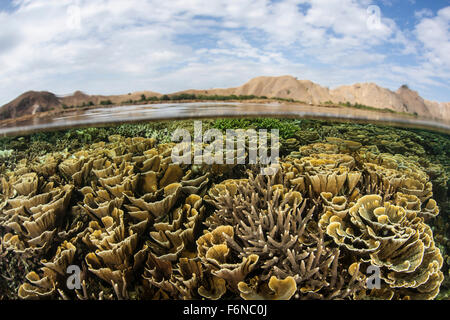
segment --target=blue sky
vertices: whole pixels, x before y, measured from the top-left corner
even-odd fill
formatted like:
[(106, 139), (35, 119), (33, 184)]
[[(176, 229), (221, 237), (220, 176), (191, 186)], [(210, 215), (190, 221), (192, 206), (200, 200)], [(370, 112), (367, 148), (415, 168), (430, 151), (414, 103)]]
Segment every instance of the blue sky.
[(450, 0), (421, 1), (417, 0), (196, 0), (147, 1), (143, 0), (0, 0), (0, 106), (27, 90), (46, 90), (59, 94), (68, 94), (78, 90), (93, 94), (116, 94), (144, 90), (150, 90), (165, 93), (194, 88), (201, 89), (239, 86), (255, 76), (291, 75), (300, 79), (308, 79), (330, 88), (360, 82), (374, 82), (394, 91), (404, 83), (427, 99), (450, 102)]

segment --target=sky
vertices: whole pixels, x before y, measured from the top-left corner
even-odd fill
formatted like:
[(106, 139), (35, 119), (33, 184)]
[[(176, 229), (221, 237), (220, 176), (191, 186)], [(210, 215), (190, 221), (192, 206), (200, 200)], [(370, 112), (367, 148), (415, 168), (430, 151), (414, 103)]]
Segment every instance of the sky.
[(49, 91), (62, 96), (80, 90), (89, 94), (118, 94), (146, 90), (168, 93), (189, 89), (203, 89), (237, 87), (257, 76), (291, 75), (300, 79), (307, 79), (329, 88), (361, 82), (372, 82), (395, 91), (404, 83), (428, 100), (450, 102), (450, 0), (188, 0), (11, 0), (0, 0), (0, 106), (28, 90)]

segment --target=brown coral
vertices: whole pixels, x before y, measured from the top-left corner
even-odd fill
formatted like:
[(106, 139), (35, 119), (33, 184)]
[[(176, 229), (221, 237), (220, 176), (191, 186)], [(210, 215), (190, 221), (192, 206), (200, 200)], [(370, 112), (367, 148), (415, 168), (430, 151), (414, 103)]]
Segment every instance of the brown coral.
[(419, 218), (413, 211), (408, 211), (403, 207), (393, 205), (388, 202), (383, 202), (382, 196), (374, 195), (366, 195), (358, 200), (358, 202), (349, 209), (348, 215), (342, 218), (339, 214), (327, 213), (322, 219), (322, 225), (326, 225), (326, 231), (334, 240), (338, 244), (363, 257), (370, 257), (370, 263), (381, 268), (381, 278), (392, 288), (402, 287), (401, 294), (406, 295), (411, 298), (434, 298), (438, 292), (439, 285), (442, 280), (442, 274), (439, 270), (442, 266), (443, 260), (438, 249), (434, 245), (432, 232), (429, 226), (423, 223), (423, 219)]
[(5, 235), (3, 239), (4, 244), (10, 249), (22, 254), (29, 256), (43, 254), (50, 248), (52, 240), (58, 231), (65, 214), (71, 198), (73, 187), (69, 185), (54, 188), (52, 183), (48, 183), (38, 188), (38, 180), (36, 174), (30, 174), (18, 180), (13, 186), (17, 192), (18, 196), (7, 200), (0, 219), (0, 226), (1, 226), (12, 232)]
[[(339, 250), (325, 245), (323, 234), (311, 218), (317, 207), (309, 205), (300, 192), (286, 188), (285, 184), (289, 183), (281, 169), (276, 175), (270, 177), (259, 175), (255, 177), (249, 172), (249, 179), (236, 181), (232, 192), (227, 191), (220, 193), (210, 192), (209, 197), (218, 210), (207, 220), (207, 224), (212, 231), (211, 238), (219, 241), (222, 245), (219, 249), (228, 255), (234, 254), (238, 258), (249, 258), (253, 255), (260, 256), (257, 267), (260, 271), (259, 280), (265, 282), (273, 276), (280, 278), (285, 278), (292, 276), (295, 280), (300, 298), (317, 298), (344, 297), (351, 294), (357, 286), (352, 279), (349, 284), (349, 288), (342, 290), (344, 276), (337, 273), (339, 254)], [(222, 235), (214, 237), (215, 232)], [(222, 189), (216, 185), (215, 189)], [(251, 294), (246, 288), (244, 291)]]
[(288, 277), (285, 279), (281, 280), (273, 276), (269, 280), (268, 284), (259, 286), (258, 288), (254, 288), (250, 287), (244, 282), (239, 282), (239, 289), (241, 297), (246, 300), (289, 300), (294, 295), (297, 290), (296, 282), (293, 277)]
[[(0, 232), (7, 233), (1, 240), (1, 250), (39, 260), (45, 267), (28, 274), (18, 293), (21, 298), (137, 299), (213, 299), (239, 297), (246, 299), (342, 299), (401, 298), (426, 299), (435, 297), (442, 281), (442, 256), (434, 242), (432, 229), (424, 222), (439, 214), (439, 204), (434, 200), (432, 186), (423, 168), (412, 159), (397, 155), (381, 154), (373, 147), (363, 147), (359, 143), (337, 138), (328, 138), (327, 142), (299, 147), (299, 139), (284, 140), (286, 150), (299, 149), (281, 160), (276, 176), (261, 175), (260, 166), (247, 166), (249, 155), (258, 151), (253, 138), (246, 138), (244, 152), (231, 154), (232, 164), (213, 164), (193, 165), (172, 163), (171, 153), (176, 144), (157, 144), (154, 139), (121, 137), (117, 135), (73, 153), (63, 152), (18, 163), (14, 171), (2, 171), (0, 178)], [(71, 292), (64, 288), (67, 265), (78, 262), (83, 268), (82, 290)], [(381, 268), (382, 289), (365, 290), (365, 271), (370, 263)], [(244, 168), (256, 169), (243, 177)], [(210, 178), (215, 184), (208, 189)], [(220, 140), (209, 144), (213, 148)]]
[(19, 298), (24, 299), (36, 299), (50, 296), (56, 293), (59, 283), (65, 283), (64, 279), (65, 279), (67, 267), (72, 264), (76, 251), (76, 247), (71, 243), (66, 241), (59, 246), (55, 255), (51, 261), (42, 260), (41, 263), (45, 266), (41, 268), (42, 276), (39, 275), (34, 271), (27, 274), (26, 278), (28, 282), (21, 285), (18, 291)]

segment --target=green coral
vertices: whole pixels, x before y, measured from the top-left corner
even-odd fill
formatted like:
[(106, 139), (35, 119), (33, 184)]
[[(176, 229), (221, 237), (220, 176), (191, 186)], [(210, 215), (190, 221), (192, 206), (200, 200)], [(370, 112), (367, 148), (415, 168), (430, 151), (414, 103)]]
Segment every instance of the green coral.
[(9, 157), (13, 154), (14, 150), (0, 150), (0, 158), (5, 158)]
[[(330, 121), (264, 118), (226, 119), (202, 120), (203, 131), (214, 128), (224, 131), (228, 129), (278, 129), (280, 133), (281, 151), (281, 156), (285, 156), (293, 151), (298, 151), (303, 146), (315, 143), (327, 143), (327, 138), (336, 138), (358, 142), (362, 144), (375, 155), (380, 155), (384, 153), (401, 154), (401, 157), (392, 157), (400, 168), (407, 169), (409, 161), (419, 164), (421, 168), (430, 178), (433, 185), (433, 196), (438, 202), (441, 214), (436, 218), (429, 221), (436, 239), (436, 245), (441, 251), (444, 258), (444, 264), (442, 268), (446, 278), (442, 284), (442, 292), (437, 299), (447, 299), (450, 291), (450, 260), (449, 256), (450, 244), (448, 236), (450, 232), (449, 224), (450, 202), (449, 184), (450, 170), (450, 139), (448, 135), (424, 130), (399, 128), (369, 124), (360, 124), (349, 122), (330, 122)], [(82, 149), (87, 145), (103, 141), (107, 142), (111, 136), (118, 135), (125, 137), (140, 137), (153, 138), (159, 143), (171, 142), (172, 133), (178, 128), (187, 129), (192, 135), (194, 130), (194, 121), (185, 121), (166, 121), (129, 124), (123, 124), (100, 128), (81, 128), (52, 132), (41, 132), (22, 137), (12, 137), (0, 138), (0, 173), (13, 169), (22, 159), (32, 160), (52, 152), (73, 153)], [(1, 274), (12, 275), (6, 265), (0, 263)], [(5, 289), (0, 282), (0, 299)], [(16, 257), (6, 256), (9, 261), (15, 262)]]
[(243, 119), (233, 119), (218, 119), (213, 122), (212, 127), (222, 130), (231, 129), (249, 129), (262, 130), (260, 129), (273, 130), (271, 129), (279, 130), (279, 136), (284, 139), (288, 139), (301, 129), (298, 124), (298, 120), (282, 119), (269, 118)]

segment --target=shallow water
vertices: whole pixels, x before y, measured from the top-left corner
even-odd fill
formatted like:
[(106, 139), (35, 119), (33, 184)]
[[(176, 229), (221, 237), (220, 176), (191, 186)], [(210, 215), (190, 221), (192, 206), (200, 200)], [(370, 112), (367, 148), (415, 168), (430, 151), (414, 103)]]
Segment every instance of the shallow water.
[(269, 103), (265, 104), (247, 103), (219, 103), (209, 102), (207, 103), (181, 103), (116, 106), (83, 110), (69, 111), (58, 116), (48, 115), (3, 123), (0, 123), (0, 136), (24, 134), (41, 131), (110, 124), (115, 123), (164, 120), (173, 119), (187, 119), (233, 117), (265, 117), (342, 120), (351, 120), (355, 122), (373, 122), (400, 127), (408, 127), (434, 130), (450, 134), (450, 122), (433, 119), (418, 118), (414, 116), (342, 107), (324, 107), (296, 104)]
[[(309, 113), (284, 107), (263, 105), (209, 104), (132, 106), (98, 109), (51, 119), (40, 119), (0, 128), (1, 134), (12, 134), (0, 140), (0, 232), (2, 239), (0, 250), (0, 299), (32, 298), (107, 299), (203, 299), (289, 299), (402, 299), (449, 299), (449, 219), (450, 135), (417, 128), (398, 128), (404, 125), (448, 130), (447, 124), (427, 122), (385, 114), (375, 123), (375, 115), (337, 113)], [(248, 140), (244, 164), (212, 165), (203, 163), (175, 164), (171, 157), (174, 146), (171, 133), (180, 128), (195, 137), (195, 124), (192, 118), (201, 118), (202, 130), (217, 129), (225, 134), (227, 129), (279, 130), (279, 172), (273, 176), (264, 176), (258, 165), (249, 165), (252, 146)], [(370, 265), (380, 266), (380, 290), (369, 291)], [(236, 116), (244, 113), (245, 117), (229, 119), (214, 119), (210, 116)], [(77, 266), (85, 283), (77, 288)], [(403, 243), (395, 249), (392, 239)], [(66, 273), (69, 266), (74, 266), (73, 273)], [(256, 148), (259, 153), (264, 148), (257, 144)], [(123, 124), (125, 116), (131, 123)], [(149, 117), (159, 121), (146, 122)]]

